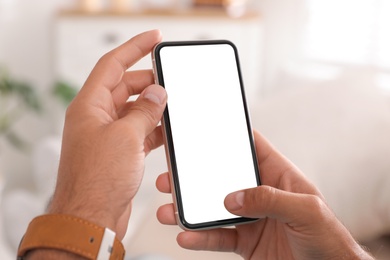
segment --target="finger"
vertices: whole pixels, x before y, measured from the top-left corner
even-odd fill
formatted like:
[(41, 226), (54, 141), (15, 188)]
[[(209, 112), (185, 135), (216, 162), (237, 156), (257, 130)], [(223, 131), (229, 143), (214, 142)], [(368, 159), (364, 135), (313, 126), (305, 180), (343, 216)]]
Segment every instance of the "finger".
[(253, 130), (254, 137), (255, 141), (255, 144), (257, 155), (259, 162), (262, 162), (266, 160), (275, 149), (272, 145), (259, 131), (255, 130)]
[(260, 186), (258, 187), (236, 192), (228, 195), (225, 199), (225, 207), (232, 213), (241, 216), (253, 218), (264, 218), (266, 217), (279, 220), (284, 223), (292, 223), (307, 224), (313, 221), (313, 219), (318, 220), (328, 216), (327, 214), (331, 212), (322, 199), (318, 196), (298, 193), (294, 193), (281, 190), (268, 186)]
[(131, 107), (131, 108), (127, 115), (121, 119), (127, 121), (132, 127), (136, 128), (143, 139), (150, 134), (156, 127), (161, 118), (166, 105), (167, 95), (165, 89), (158, 85), (151, 85), (145, 89)]
[(102, 86), (111, 91), (119, 84), (125, 71), (143, 57), (148, 54), (157, 43), (161, 41), (162, 36), (160, 31), (156, 30), (145, 32), (134, 37), (125, 43), (104, 55), (98, 62), (92, 71), (86, 82), (85, 86), (82, 88), (85, 90), (90, 89), (90, 90), (94, 89), (98, 86)]
[(166, 204), (159, 207), (156, 214), (157, 218), (161, 224), (170, 225), (177, 225), (177, 222), (176, 222), (174, 206), (171, 202), (170, 204)]
[(118, 118), (122, 118), (128, 114), (131, 109), (132, 105), (133, 105), (134, 101), (129, 101), (125, 103), (118, 109), (117, 108), (117, 112)]
[(177, 241), (180, 246), (186, 249), (197, 250), (217, 251), (226, 252), (235, 252), (236, 250), (237, 241), (238, 237), (236, 229), (224, 229), (220, 228), (222, 229), (217, 229), (205, 231), (191, 232), (188, 231), (180, 233), (177, 237)]
[(159, 147), (163, 144), (162, 128), (163, 127), (159, 126), (157, 128), (153, 130), (151, 134), (150, 134), (145, 138), (144, 147), (144, 151), (146, 155), (150, 153), (150, 151), (155, 149)]
[(157, 177), (156, 184), (157, 189), (161, 192), (166, 193), (171, 193), (171, 187), (168, 172), (161, 174)]
[(129, 97), (139, 94), (148, 86), (154, 83), (154, 79), (153, 74), (151, 70), (141, 70), (139, 71), (129, 71), (124, 74), (120, 83), (113, 89), (112, 93), (112, 97), (115, 107), (119, 108), (125, 104)]
[[(272, 145), (269, 141), (258, 132), (254, 130), (255, 144), (258, 161), (262, 184), (279, 188), (285, 190), (298, 192), (319, 195), (317, 196), (322, 196), (319, 191), (304, 175), (297, 167), (276, 149)], [(294, 184), (299, 183), (299, 186)]]
[[(259, 165), (261, 178), (263, 183), (269, 185), (274, 186), (274, 181), (279, 178), (281, 174), (292, 167), (293, 167), (293, 164), (283, 156), (280, 152), (276, 150), (268, 140), (258, 132), (255, 129), (254, 133), (255, 143), (258, 163)], [(271, 174), (265, 175), (264, 173), (270, 172), (271, 171), (275, 174)], [(269, 179), (270, 183), (267, 183)]]

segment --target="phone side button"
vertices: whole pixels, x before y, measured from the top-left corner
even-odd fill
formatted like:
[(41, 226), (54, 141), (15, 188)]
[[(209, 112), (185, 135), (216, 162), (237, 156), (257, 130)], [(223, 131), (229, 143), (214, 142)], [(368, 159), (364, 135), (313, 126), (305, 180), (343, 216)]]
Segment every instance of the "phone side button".
[(155, 84), (159, 84), (158, 77), (157, 78), (156, 68), (155, 59), (152, 59), (152, 63), (153, 67), (152, 72), (155, 83)]
[(174, 213), (176, 221), (178, 222), (176, 223), (180, 223), (180, 219), (179, 216), (178, 211), (175, 211)]

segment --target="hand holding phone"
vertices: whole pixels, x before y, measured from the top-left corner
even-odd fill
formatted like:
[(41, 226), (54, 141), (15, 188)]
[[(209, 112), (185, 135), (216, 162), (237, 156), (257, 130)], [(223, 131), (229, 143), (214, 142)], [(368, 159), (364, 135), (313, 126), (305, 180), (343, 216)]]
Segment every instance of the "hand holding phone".
[(259, 173), (254, 146), (252, 133), (239, 64), (237, 50), (233, 43), (226, 41), (199, 41), (195, 42), (167, 42), (158, 44), (153, 51), (153, 59), (156, 81), (166, 89), (168, 96), (168, 102), (163, 118), (163, 128), (168, 165), (173, 193), (177, 221), (182, 228), (191, 230), (204, 229), (243, 223), (255, 220), (236, 216), (228, 212), (224, 206), (224, 200), (227, 194), (237, 190), (255, 187), (260, 185)]

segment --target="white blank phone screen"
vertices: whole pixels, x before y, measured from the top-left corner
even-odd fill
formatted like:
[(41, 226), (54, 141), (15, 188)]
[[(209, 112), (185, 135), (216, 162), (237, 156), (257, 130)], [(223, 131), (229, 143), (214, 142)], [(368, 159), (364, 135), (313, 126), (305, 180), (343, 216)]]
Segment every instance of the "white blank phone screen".
[(235, 55), (233, 47), (228, 44), (211, 45), (166, 46), (161, 49), (160, 54), (164, 83), (168, 96), (168, 107), (174, 148), (185, 221), (194, 224), (233, 218), (237, 217), (226, 210), (224, 206), (224, 199), (229, 193), (239, 190), (257, 186), (257, 181), (244, 107)]

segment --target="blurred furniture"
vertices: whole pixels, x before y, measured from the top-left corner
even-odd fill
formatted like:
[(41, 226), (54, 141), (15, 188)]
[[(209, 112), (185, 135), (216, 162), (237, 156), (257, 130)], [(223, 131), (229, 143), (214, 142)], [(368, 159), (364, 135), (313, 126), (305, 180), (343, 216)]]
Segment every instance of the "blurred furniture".
[(390, 235), (390, 99), (377, 86), (377, 79), (371, 68), (357, 67), (345, 68), (336, 78), (329, 80), (316, 80), (296, 74), (286, 73), (280, 76), (280, 91), (269, 97), (252, 108), (252, 118), (253, 126), (261, 131), (273, 144), (277, 148), (301, 169), (311, 181), (316, 184), (337, 216), (360, 242), (371, 241), (381, 236)]
[(229, 1), (221, 0), (194, 0), (192, 1), (194, 5), (203, 6), (219, 6), (221, 7)]
[[(105, 53), (123, 43), (135, 35), (147, 30), (159, 29), (163, 32), (163, 41), (184, 40), (226, 39), (235, 43), (239, 50), (242, 69), (247, 95), (250, 102), (256, 99), (260, 92), (261, 81), (262, 31), (262, 23), (260, 15), (256, 13), (248, 13), (239, 18), (231, 18), (223, 10), (195, 9), (190, 9), (186, 11), (155, 11), (135, 13), (88, 13), (77, 11), (64, 11), (59, 13), (55, 22), (55, 29), (54, 48), (55, 52), (54, 69), (57, 77), (63, 79), (81, 87), (97, 60)], [(132, 69), (139, 69), (152, 68), (150, 55), (138, 62)]]
[[(61, 137), (52, 136), (44, 138), (33, 147), (31, 156), (32, 164), (32, 174), (30, 184), (27, 178), (23, 186), (13, 186), (8, 184), (8, 188), (1, 191), (0, 224), (1, 235), (0, 242), (0, 248), (4, 246), (4, 251), (0, 251), (0, 258), (6, 260), (10, 259), (6, 254), (15, 256), (16, 250), (23, 235), (26, 230), (29, 223), (35, 216), (43, 214), (48, 204), (53, 193), (56, 181), (61, 145)], [(27, 188), (28, 185), (32, 188)]]

